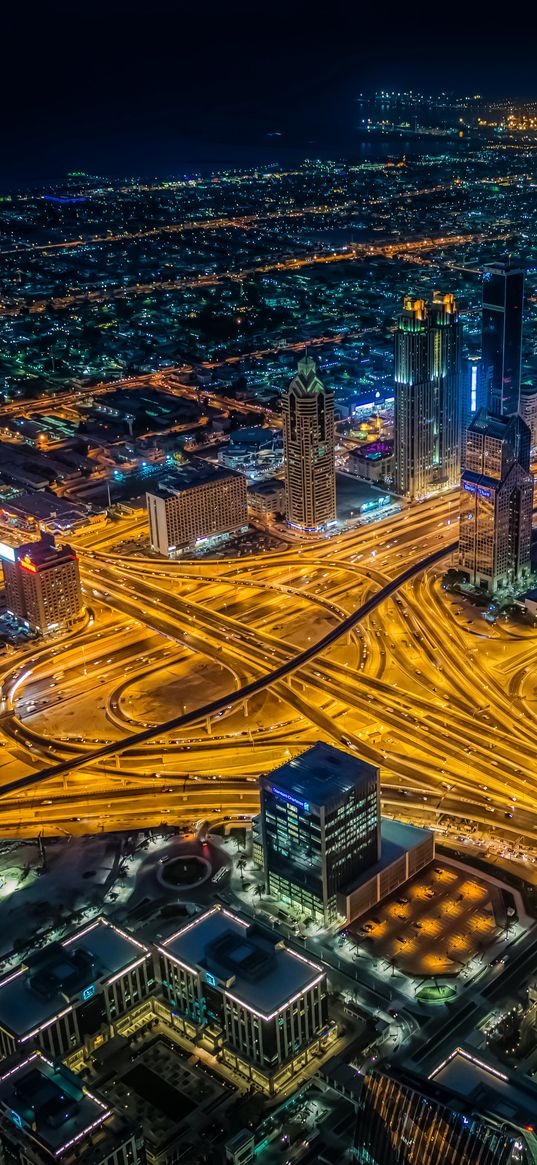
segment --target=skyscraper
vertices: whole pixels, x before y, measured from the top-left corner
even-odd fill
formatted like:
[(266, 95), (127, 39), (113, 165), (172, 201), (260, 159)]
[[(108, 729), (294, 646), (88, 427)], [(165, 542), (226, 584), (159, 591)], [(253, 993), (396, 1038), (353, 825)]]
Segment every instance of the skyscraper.
[(483, 281), (482, 332), (482, 346), (484, 373), (488, 391), (488, 407), (490, 412), (496, 415), (508, 415), (518, 412), (520, 391), (524, 284), (524, 269), (510, 258), (505, 261), (485, 266)]
[(518, 1097), (507, 1076), (501, 1073), (497, 1096), (493, 1088), (499, 1077), (498, 1071), (481, 1061), (483, 1067), (471, 1075), (472, 1063), (468, 1054), (458, 1049), (452, 1059), (461, 1079), (460, 1092), (405, 1070), (403, 1079), (399, 1079), (391, 1073), (373, 1070), (365, 1076), (359, 1098), (354, 1153), (356, 1160), (363, 1165), (529, 1165), (534, 1159), (531, 1144), (534, 1138), (526, 1130), (534, 1111), (535, 1095)]
[(481, 355), (475, 353), (467, 356), (463, 362), (463, 371), (462, 375), (463, 383), (462, 417), (463, 433), (472, 419), (481, 407), (487, 407), (488, 401), (486, 380), (484, 374), (483, 362)]
[(530, 569), (533, 496), (533, 477), (529, 470), (531, 438), (529, 428), (519, 416), (494, 416), (481, 409), (467, 429), (461, 482), (459, 560), (461, 568), (467, 572), (471, 583), (492, 593), (499, 587), (515, 583)]
[(316, 532), (324, 529), (336, 519), (334, 397), (332, 391), (326, 389), (318, 376), (315, 361), (310, 357), (306, 356), (299, 361), (297, 374), (290, 383), (282, 402), (287, 510), (288, 523), (304, 532)]
[(399, 495), (418, 500), (434, 491), (456, 486), (460, 473), (461, 398), (461, 328), (455, 297), (434, 292), (431, 304), (405, 297), (403, 309), (398, 318), (395, 336), (395, 490)]
[(41, 634), (69, 629), (83, 614), (83, 606), (77, 555), (68, 544), (57, 548), (53, 535), (42, 534), (40, 541), (25, 544), (15, 549), (3, 545), (0, 550), (5, 581), (7, 610), (17, 619)]
[(337, 916), (337, 892), (364, 870), (376, 863), (380, 855), (380, 798), (378, 769), (366, 762), (324, 743), (318, 743), (301, 755), (260, 779), (262, 829), (266, 883), (270, 892), (328, 922)]

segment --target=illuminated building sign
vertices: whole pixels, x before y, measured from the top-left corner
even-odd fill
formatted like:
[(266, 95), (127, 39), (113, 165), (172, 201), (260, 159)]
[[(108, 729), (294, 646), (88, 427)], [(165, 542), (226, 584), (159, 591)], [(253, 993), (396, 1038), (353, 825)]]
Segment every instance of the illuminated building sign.
[(82, 997), (84, 1001), (91, 999), (95, 994), (95, 986), (94, 984), (85, 988), (82, 993)]
[(13, 1123), (17, 1128), (22, 1129), (23, 1125), (21, 1116), (17, 1112), (13, 1110), (9, 1110), (10, 1117)]
[(37, 569), (35, 565), (31, 560), (27, 554), (24, 558), (20, 559), (19, 564), (21, 568), (32, 573), (36, 573)]
[(0, 542), (0, 557), (12, 562), (16, 561), (15, 560), (15, 555), (14, 548), (6, 544)]
[(217, 981), (214, 975), (208, 972), (205, 972), (205, 980), (208, 985), (217, 988)]
[(476, 493), (480, 496), (486, 498), (491, 498), (491, 491), (481, 486), (477, 486), (471, 483), (464, 482), (463, 487), (467, 492)]
[(299, 807), (306, 812), (309, 812), (310, 806), (308, 802), (302, 801), (294, 796), (277, 788), (278, 787), (272, 786), (272, 793), (278, 797)]

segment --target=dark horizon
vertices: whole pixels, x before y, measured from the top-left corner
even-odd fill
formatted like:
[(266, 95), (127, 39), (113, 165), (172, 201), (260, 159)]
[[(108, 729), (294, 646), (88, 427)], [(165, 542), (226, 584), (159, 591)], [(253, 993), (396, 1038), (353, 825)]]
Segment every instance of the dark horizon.
[(94, 0), (75, 11), (61, 0), (52, 0), (46, 11), (11, 8), (5, 15), (4, 90), (9, 109), (0, 134), (0, 175), (3, 185), (54, 176), (76, 169), (105, 174), (167, 174), (202, 160), (208, 165), (224, 164), (230, 156), (246, 159), (272, 153), (276, 161), (286, 152), (346, 154), (356, 144), (357, 94), (384, 88), (409, 88), (429, 94), (447, 90), (459, 93), (528, 98), (535, 92), (533, 49), (530, 39), (519, 44), (519, 28), (503, 30), (500, 39), (489, 17), (465, 14), (463, 27), (456, 13), (431, 16), (385, 5), (381, 17), (337, 0), (318, 14), (312, 4), (276, 2), (255, 11), (243, 0), (232, 0), (226, 7), (211, 0), (198, 8), (182, 0), (151, 3)]

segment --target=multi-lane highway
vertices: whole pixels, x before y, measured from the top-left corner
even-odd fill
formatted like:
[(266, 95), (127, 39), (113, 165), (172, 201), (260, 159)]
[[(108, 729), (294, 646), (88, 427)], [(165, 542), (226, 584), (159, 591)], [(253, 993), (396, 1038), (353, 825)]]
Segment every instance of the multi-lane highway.
[(433, 499), (375, 525), (269, 555), (221, 561), (171, 562), (117, 554), (118, 527), (79, 537), (83, 579), (93, 618), (82, 633), (62, 643), (45, 643), (4, 659), (0, 675), (5, 711), (2, 721), (0, 832), (83, 831), (256, 811), (256, 777), (322, 737), (380, 764), (386, 811), (408, 816), (468, 819), (486, 831), (537, 842), (534, 631), (508, 624), (492, 625), (440, 586), (440, 575), (456, 533), (456, 495)]

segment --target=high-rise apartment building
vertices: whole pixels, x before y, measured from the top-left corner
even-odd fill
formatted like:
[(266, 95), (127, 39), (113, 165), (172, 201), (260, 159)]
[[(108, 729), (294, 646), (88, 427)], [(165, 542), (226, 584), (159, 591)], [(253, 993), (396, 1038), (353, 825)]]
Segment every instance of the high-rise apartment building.
[(527, 424), (518, 416), (493, 416), (482, 409), (470, 424), (466, 432), (460, 503), (459, 563), (472, 584), (493, 593), (500, 587), (517, 583), (531, 568), (531, 542), (533, 499), (533, 478), (529, 470), (531, 437)]
[(379, 769), (323, 742), (318, 744), (260, 780), (261, 806), (261, 822), (266, 884), (270, 892), (327, 922), (337, 918), (338, 892), (351, 883), (364, 870), (375, 865), (381, 855)]
[(462, 401), (461, 328), (457, 304), (452, 294), (444, 295), (435, 292), (431, 303), (405, 298), (403, 309), (398, 317), (395, 336), (395, 490), (399, 495), (418, 500), (434, 491), (453, 487), (459, 481)]
[(41, 634), (67, 630), (79, 620), (83, 611), (83, 607), (77, 555), (69, 545), (56, 546), (54, 538), (51, 534), (42, 534), (40, 541), (14, 548), (4, 545), (0, 548), (5, 584), (7, 609), (17, 620)]
[(298, 371), (283, 397), (282, 406), (287, 507), (287, 519), (291, 525), (306, 533), (321, 531), (336, 520), (334, 402), (333, 392), (325, 388), (317, 373), (316, 362), (306, 355), (298, 364)]
[(535, 1087), (529, 1081), (528, 1096), (524, 1096), (524, 1083), (518, 1096), (516, 1083), (480, 1058), (472, 1062), (472, 1055), (458, 1048), (450, 1060), (450, 1070), (445, 1074), (450, 1082), (448, 1087), (405, 1070), (401, 1079), (387, 1072), (372, 1070), (364, 1078), (358, 1103), (354, 1157), (362, 1165), (528, 1165), (535, 1160), (531, 1146), (534, 1138), (527, 1130), (534, 1113)]
[(231, 532), (247, 524), (247, 481), (244, 476), (222, 469), (198, 473), (195, 478), (171, 479), (170, 484), (164, 483), (155, 491), (147, 494), (147, 504), (151, 544), (153, 549), (168, 556), (203, 539)]
[(524, 285), (524, 270), (519, 264), (510, 258), (505, 261), (485, 266), (483, 278), (482, 328), (482, 348), (484, 372), (488, 393), (488, 410), (495, 415), (509, 415), (519, 411), (521, 367)]

